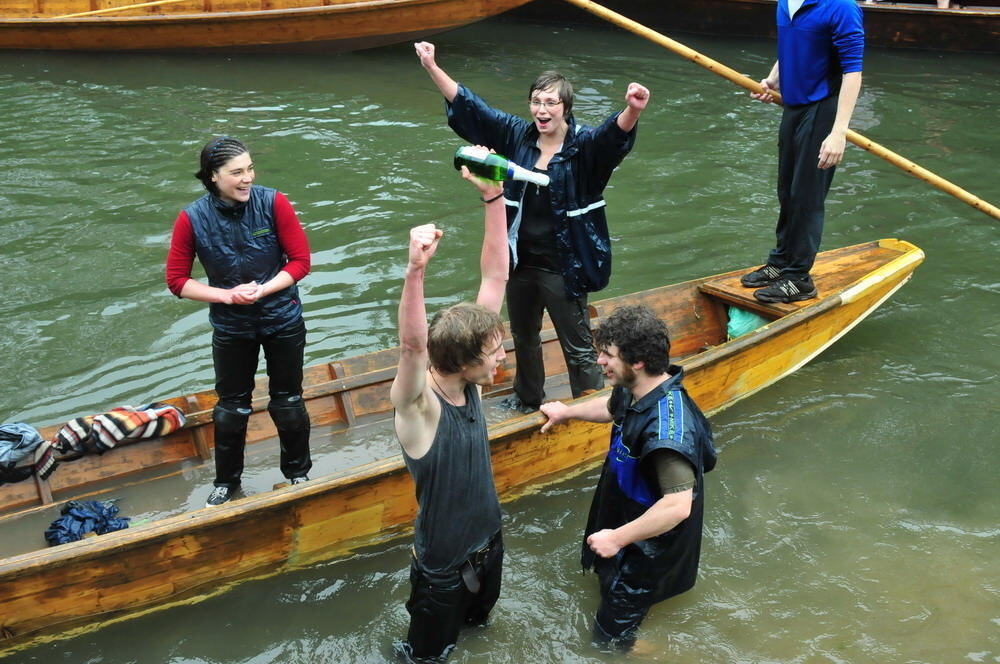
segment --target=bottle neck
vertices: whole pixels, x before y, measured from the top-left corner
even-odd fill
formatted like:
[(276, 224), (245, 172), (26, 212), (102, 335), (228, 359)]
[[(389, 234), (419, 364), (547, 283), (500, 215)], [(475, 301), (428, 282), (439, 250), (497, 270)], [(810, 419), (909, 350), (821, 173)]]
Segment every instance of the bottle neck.
[(541, 186), (548, 186), (550, 181), (549, 175), (542, 173), (534, 172), (512, 163), (509, 163), (508, 170), (508, 177), (511, 179), (529, 182)]

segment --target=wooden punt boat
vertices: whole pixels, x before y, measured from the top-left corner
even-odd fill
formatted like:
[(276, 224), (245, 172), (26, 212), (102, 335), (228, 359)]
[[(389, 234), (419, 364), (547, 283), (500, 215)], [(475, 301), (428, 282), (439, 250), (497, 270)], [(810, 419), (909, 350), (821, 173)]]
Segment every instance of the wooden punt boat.
[[(978, 53), (1000, 53), (1000, 0), (971, 0), (962, 3), (963, 9), (938, 9), (933, 0), (914, 0), (909, 2), (863, 1), (858, 2), (863, 10), (867, 45), (874, 47), (903, 48)], [(600, 4), (667, 36), (678, 32), (745, 37), (776, 37), (775, 16), (777, 0), (675, 0), (665, 3), (658, 0), (598, 0)], [(576, 21), (590, 23), (601, 19), (569, 6), (561, 0), (537, 0), (514, 11), (510, 17), (529, 20)]]
[(99, 51), (256, 51), (267, 50), (345, 52), (413, 40), (493, 16), (523, 4), (529, 0), (109, 0), (5, 0), (0, 18), (0, 49), (25, 49)]
[[(0, 654), (156, 609), (218, 593), (246, 579), (271, 575), (342, 555), (354, 549), (400, 535), (409, 529), (417, 511), (412, 486), (401, 457), (394, 450), (383, 459), (320, 476), (305, 484), (268, 489), (215, 508), (184, 511), (121, 531), (54, 547), (12, 554), (0, 561)], [(922, 250), (906, 242), (888, 239), (820, 253), (813, 273), (821, 298), (794, 304), (761, 305), (738, 283), (741, 270), (596, 302), (590, 311), (595, 323), (620, 305), (638, 303), (651, 306), (670, 326), (674, 360), (686, 368), (685, 386), (707, 414), (714, 413), (797, 370), (855, 326), (902, 286), (924, 258)], [(56, 514), (58, 504), (37, 504), (90, 494), (107, 483), (120, 487), (134, 481), (147, 494), (153, 481), (144, 476), (157, 469), (163, 476), (183, 465), (207, 461), (211, 454), (211, 392), (169, 400), (187, 412), (189, 425), (165, 438), (137, 442), (103, 455), (63, 463), (46, 485), (26, 482), (3, 487), (0, 526), (9, 534), (20, 520), (35, 519), (45, 525)], [(540, 414), (510, 416), (509, 410), (489, 428), (497, 487), (504, 501), (599, 462), (607, 448), (608, 426), (574, 421), (542, 436), (538, 430), (544, 419)], [(310, 368), (306, 393), (314, 428), (327, 427), (332, 438), (373, 425), (390, 429), (391, 411), (387, 395), (399, 353), (396, 348)], [(543, 333), (549, 394), (565, 391), (565, 369), (553, 331), (547, 326)], [(732, 341), (725, 338), (729, 306), (756, 312), (770, 322)], [(263, 398), (257, 398), (250, 428), (250, 443), (274, 436)], [(510, 364), (484, 399), (489, 414), (496, 416), (498, 396), (510, 391)], [(266, 445), (250, 444), (247, 457)]]

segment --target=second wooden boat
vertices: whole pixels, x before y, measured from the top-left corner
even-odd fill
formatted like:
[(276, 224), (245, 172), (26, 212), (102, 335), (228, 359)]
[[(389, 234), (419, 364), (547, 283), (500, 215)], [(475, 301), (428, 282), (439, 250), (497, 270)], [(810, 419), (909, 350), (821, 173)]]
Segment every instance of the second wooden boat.
[[(975, 0), (961, 3), (963, 8), (939, 9), (931, 0), (907, 2), (863, 1), (859, 3), (863, 11), (867, 45), (871, 47), (902, 48), (978, 53), (1000, 53), (1000, 0)], [(746, 37), (776, 37), (776, 0), (676, 0), (666, 3), (656, 0), (597, 0), (599, 4), (666, 35), (672, 35), (677, 32)], [(537, 0), (513, 12), (512, 17), (530, 20), (556, 21), (560, 23), (575, 21), (590, 23), (601, 20), (558, 0)]]
[[(417, 511), (412, 484), (400, 455), (393, 453), (377, 461), (339, 470), (304, 484), (268, 490), (210, 509), (178, 510), (129, 529), (48, 549), (27, 548), (0, 560), (0, 655), (42, 640), (64, 636), (153, 610), (217, 594), (246, 579), (271, 575), (345, 554), (357, 547), (400, 535), (410, 527)], [(904, 284), (923, 259), (923, 251), (902, 240), (882, 240), (821, 253), (812, 272), (821, 298), (788, 305), (759, 304), (738, 282), (745, 269), (595, 302), (591, 312), (595, 322), (623, 304), (646, 304), (669, 324), (673, 359), (686, 368), (686, 388), (707, 414), (714, 413), (794, 372), (852, 329)], [(189, 426), (165, 438), (138, 442), (99, 456), (64, 463), (48, 483), (5, 485), (0, 527), (10, 534), (23, 522), (47, 523), (57, 511), (51, 500), (82, 496), (112, 486), (118, 496), (132, 482), (147, 494), (151, 469), (165, 473), (209, 459), (211, 454), (210, 392), (170, 400), (188, 413)], [(544, 435), (539, 432), (543, 415), (512, 416), (496, 407), (497, 396), (509, 391), (509, 381), (505, 376), (486, 396), (496, 486), (504, 500), (600, 462), (608, 447), (608, 425), (579, 422), (563, 425)], [(391, 437), (389, 389), (399, 351), (392, 349), (311, 368), (306, 396), (314, 426), (328, 427), (334, 440), (360, 428), (382, 427)], [(557, 393), (567, 379), (554, 334), (548, 327), (543, 335), (549, 391)], [(727, 322), (732, 307), (757, 313), (769, 321), (764, 326), (728, 341)], [(250, 441), (273, 438), (263, 397), (255, 402)]]
[(182, 52), (205, 51), (306, 51), (345, 52), (424, 38), (432, 34), (494, 16), (529, 1), (520, 0), (246, 0), (5, 0), (0, 18), (0, 49), (25, 49), (91, 51), (165, 51)]

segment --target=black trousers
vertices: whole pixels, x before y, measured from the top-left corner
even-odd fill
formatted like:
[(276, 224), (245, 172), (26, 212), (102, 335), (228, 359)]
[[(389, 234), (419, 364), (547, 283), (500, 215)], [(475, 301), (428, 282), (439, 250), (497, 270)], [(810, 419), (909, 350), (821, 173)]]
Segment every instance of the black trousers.
[(637, 629), (648, 613), (653, 603), (650, 599), (653, 591), (635, 575), (623, 573), (621, 563), (623, 552), (615, 561), (600, 561), (596, 567), (600, 582), (601, 601), (595, 617), (593, 632), (594, 640), (599, 643), (612, 643), (618, 648), (628, 650), (634, 643)]
[(286, 478), (305, 476), (311, 468), (309, 445), (310, 424), (302, 397), (303, 368), (306, 331), (302, 318), (268, 337), (237, 337), (217, 331), (213, 332), (213, 355), (218, 403), (214, 410), (216, 486), (238, 487), (243, 469), (247, 421), (251, 412), (252, 396), (261, 348), (265, 356), (270, 398), (269, 412), (277, 428), (281, 445), (280, 469)]
[(397, 652), (404, 660), (412, 662), (441, 661), (453, 650), (462, 626), (484, 624), (497, 601), (500, 593), (504, 552), (502, 537), (499, 533), (491, 541), (488, 550), (481, 555), (474, 554), (469, 560), (481, 585), (477, 593), (471, 592), (459, 571), (442, 576), (423, 573), (412, 556), (410, 570), (411, 594), (406, 606), (411, 618), (406, 642), (397, 646)]
[(809, 274), (820, 246), (825, 218), (825, 199), (833, 179), (835, 168), (821, 169), (817, 167), (821, 145), (832, 129), (836, 114), (838, 97), (834, 95), (824, 100), (799, 107), (785, 107), (779, 131), (779, 157), (777, 191), (780, 209), (776, 230), (776, 244), (766, 261), (782, 269), (782, 276), (800, 280)]
[(567, 296), (562, 275), (534, 268), (519, 266), (510, 277), (505, 291), (517, 365), (514, 386), (515, 393), (525, 405), (537, 408), (543, 401), (545, 375), (540, 334), (544, 310), (548, 312), (556, 331), (568, 370), (572, 394), (575, 398), (588, 390), (601, 389), (604, 385), (603, 374), (596, 362), (597, 356), (591, 333), (586, 296), (571, 298)]

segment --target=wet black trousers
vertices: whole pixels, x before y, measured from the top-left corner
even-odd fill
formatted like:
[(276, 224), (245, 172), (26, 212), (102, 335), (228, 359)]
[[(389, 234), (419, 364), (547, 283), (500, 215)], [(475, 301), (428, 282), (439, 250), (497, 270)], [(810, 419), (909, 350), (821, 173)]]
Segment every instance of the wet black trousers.
[(637, 629), (649, 611), (654, 602), (651, 601), (652, 591), (631, 574), (624, 574), (620, 568), (620, 557), (615, 561), (602, 561), (596, 567), (600, 583), (601, 601), (596, 614), (593, 630), (594, 641), (601, 644), (610, 643), (619, 649), (628, 650), (634, 643)]
[(821, 145), (833, 128), (839, 98), (835, 95), (824, 100), (799, 107), (785, 107), (779, 131), (779, 158), (777, 192), (780, 208), (776, 231), (776, 244), (766, 261), (782, 269), (782, 276), (798, 280), (808, 275), (820, 246), (825, 218), (825, 200), (833, 179), (835, 167), (823, 170), (817, 167)]
[(280, 468), (286, 478), (305, 476), (312, 467), (309, 446), (310, 422), (302, 397), (303, 368), (306, 328), (303, 319), (269, 336), (256, 338), (238, 337), (215, 331), (213, 335), (213, 357), (216, 379), (216, 390), (219, 400), (213, 412), (215, 431), (215, 486), (238, 487), (243, 470), (247, 423), (251, 410), (252, 394), (261, 348), (264, 352), (269, 383), (270, 402), (268, 409), (279, 435), (280, 445)]
[(498, 533), (491, 542), (490, 548), (480, 556), (473, 554), (470, 561), (480, 585), (477, 592), (472, 592), (459, 570), (445, 577), (429, 576), (419, 569), (415, 559), (411, 557), (410, 574), (411, 594), (406, 606), (411, 618), (406, 642), (396, 645), (397, 654), (407, 662), (430, 662), (443, 661), (455, 647), (462, 626), (484, 625), (500, 594), (504, 550), (502, 538)]
[(570, 299), (566, 294), (562, 275), (544, 270), (521, 266), (514, 271), (507, 284), (506, 297), (517, 366), (513, 389), (524, 405), (536, 408), (543, 402), (545, 374), (540, 334), (543, 314), (547, 310), (556, 331), (568, 369), (572, 396), (576, 397), (588, 390), (601, 389), (604, 385), (603, 374), (596, 362), (597, 355), (593, 345), (586, 296)]

